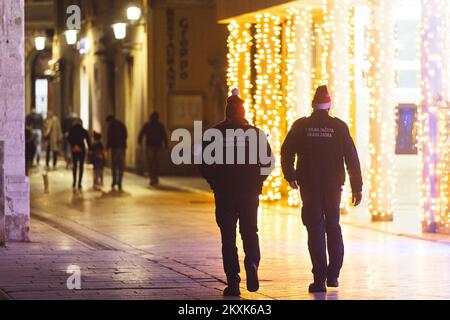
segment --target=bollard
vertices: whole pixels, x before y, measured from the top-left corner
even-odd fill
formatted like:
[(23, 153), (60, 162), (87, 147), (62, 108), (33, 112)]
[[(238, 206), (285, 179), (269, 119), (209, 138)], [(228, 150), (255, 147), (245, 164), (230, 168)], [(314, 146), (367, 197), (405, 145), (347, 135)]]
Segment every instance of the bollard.
[(43, 171), (45, 172), (42, 174), (43, 178), (44, 188), (44, 193), (47, 194), (50, 192), (49, 187), (49, 180), (48, 173), (47, 171)]

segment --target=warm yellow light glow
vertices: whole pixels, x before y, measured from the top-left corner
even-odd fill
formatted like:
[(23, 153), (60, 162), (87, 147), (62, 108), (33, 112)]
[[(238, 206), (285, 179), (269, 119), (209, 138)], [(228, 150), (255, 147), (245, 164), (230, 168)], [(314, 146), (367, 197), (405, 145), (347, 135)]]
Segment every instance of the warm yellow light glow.
[(269, 201), (281, 199), (281, 189), (283, 182), (281, 168), (280, 155), (282, 139), (284, 135), (281, 129), (283, 125), (281, 121), (284, 116), (282, 103), (283, 99), (282, 94), (282, 54), (281, 35), (282, 31), (281, 18), (269, 13), (261, 14), (256, 17), (255, 34), (255, 38), (256, 54), (255, 58), (256, 80), (256, 88), (254, 98), (254, 102), (255, 116), (254, 123), (271, 136), (269, 138), (276, 160), (275, 168), (273, 172), (265, 182), (264, 192), (261, 198)]
[(369, 148), (370, 168), (368, 173), (369, 191), (369, 211), (373, 220), (392, 220), (394, 202), (393, 196), (395, 180), (393, 156), (395, 152), (394, 142), (395, 114), (395, 103), (393, 97), (393, 90), (395, 86), (395, 74), (394, 63), (395, 59), (394, 24), (391, 0), (369, 0), (370, 18), (367, 33), (367, 40), (368, 44), (367, 59), (370, 65), (368, 73), (369, 105)]
[(246, 115), (251, 124), (254, 122), (253, 96), (250, 94), (253, 87), (251, 79), (251, 50), (252, 46), (251, 25), (247, 23), (243, 23), (241, 24), (233, 20), (228, 26), (229, 33), (228, 40), (228, 57), (227, 83), (230, 93), (233, 88), (239, 88), (241, 98), (245, 101)]
[(127, 10), (127, 16), (128, 20), (132, 21), (136, 21), (140, 19), (142, 14), (142, 9), (136, 6), (130, 6)]
[[(309, 7), (301, 8), (289, 8), (283, 30), (286, 48), (284, 62), (285, 65), (283, 74), (284, 102), (287, 124), (287, 129), (291, 128), (296, 119), (309, 115), (311, 111), (311, 98), (312, 81), (314, 77), (312, 66), (312, 13)], [(292, 206), (298, 206), (300, 203), (299, 191), (288, 188), (288, 204)]]
[[(353, 90), (354, 80), (354, 44), (353, 21), (353, 11), (351, 1), (347, 0), (323, 0), (324, 22), (320, 31), (320, 39), (322, 47), (321, 69), (322, 75), (320, 80), (316, 86), (327, 83), (332, 99), (332, 107), (330, 114), (337, 117), (347, 123), (351, 131), (353, 125), (354, 117), (351, 113), (352, 100), (354, 94)], [(348, 180), (344, 187), (342, 196), (341, 209), (348, 210), (350, 206), (350, 198), (351, 192)]]
[[(276, 163), (275, 170), (265, 183), (261, 200), (277, 200), (281, 198), (282, 176), (279, 156), (281, 148), (281, 142), (284, 135), (281, 129), (283, 117), (282, 102), (282, 92), (281, 88), (282, 76), (281, 33), (281, 18), (268, 14), (257, 16), (257, 22), (255, 26), (255, 34), (253, 39), (250, 24), (233, 21), (228, 25), (229, 32), (228, 43), (228, 63), (227, 82), (229, 89), (236, 88), (240, 89), (242, 97), (245, 101), (247, 117), (251, 123), (258, 126), (268, 134), (273, 151), (276, 156)], [(255, 89), (252, 83), (252, 58), (256, 74)], [(252, 57), (252, 48), (254, 44), (256, 55)]]

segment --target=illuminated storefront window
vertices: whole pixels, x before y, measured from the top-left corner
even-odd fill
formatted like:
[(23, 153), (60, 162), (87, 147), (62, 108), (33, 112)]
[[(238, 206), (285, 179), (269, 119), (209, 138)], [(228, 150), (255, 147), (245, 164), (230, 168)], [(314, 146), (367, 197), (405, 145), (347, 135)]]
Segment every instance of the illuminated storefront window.
[[(368, 175), (366, 181), (366, 192), (372, 216), (378, 218), (390, 218), (395, 210), (394, 194), (396, 178), (395, 163), (401, 163), (402, 155), (408, 154), (416, 157), (418, 163), (427, 159), (417, 157), (419, 138), (428, 135), (418, 127), (424, 82), (421, 67), (421, 54), (427, 54), (427, 48), (421, 45), (423, 13), (420, 0), (372, 0), (365, 3), (345, 0), (322, 0), (304, 5), (302, 1), (289, 3), (293, 6), (281, 10), (279, 6), (230, 22), (228, 83), (231, 88), (236, 86), (243, 90), (252, 122), (270, 133), (275, 152), (278, 152), (287, 131), (295, 119), (309, 114), (312, 93), (318, 85), (328, 84), (334, 101), (333, 114), (347, 122), (356, 141), (364, 167)], [(299, 195), (287, 187), (282, 180), (279, 161), (276, 170), (268, 181), (262, 199), (267, 200), (287, 199), (290, 205), (299, 205)], [(444, 149), (448, 141), (449, 111), (442, 110), (439, 124), (440, 136), (439, 151), (440, 155), (439, 176), (448, 176), (449, 164), (444, 164), (450, 157)], [(446, 219), (443, 208), (448, 206), (448, 187), (441, 186), (438, 203), (441, 209), (440, 220)], [(446, 82), (450, 82), (450, 75), (447, 71), (450, 55), (448, 51), (441, 53), (447, 57), (444, 65)], [(440, 0), (426, 1), (442, 5), (443, 13), (449, 10), (448, 1)], [(444, 43), (450, 43), (450, 33), (436, 30)], [(448, 101), (450, 86), (446, 86), (443, 90)], [(426, 188), (432, 182), (421, 180), (421, 186)], [(343, 207), (347, 207), (348, 194), (344, 194)], [(448, 25), (450, 20), (448, 12), (443, 18)]]

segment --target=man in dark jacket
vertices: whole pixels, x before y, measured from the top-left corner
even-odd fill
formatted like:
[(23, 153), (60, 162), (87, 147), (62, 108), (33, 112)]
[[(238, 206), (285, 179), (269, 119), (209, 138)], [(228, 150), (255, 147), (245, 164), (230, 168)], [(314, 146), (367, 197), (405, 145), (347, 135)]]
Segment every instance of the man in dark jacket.
[[(227, 158), (227, 154), (232, 152), (232, 163), (216, 164), (207, 165), (204, 161), (200, 168), (201, 173), (210, 185), (214, 192), (216, 208), (216, 220), (221, 231), (223, 263), (228, 285), (224, 292), (224, 296), (240, 296), (240, 269), (236, 244), (236, 228), (238, 220), (245, 253), (245, 266), (247, 277), (247, 289), (252, 292), (259, 290), (259, 282), (257, 273), (260, 261), (260, 253), (258, 233), (257, 215), (259, 204), (259, 197), (265, 180), (270, 173), (270, 169), (265, 171), (272, 163), (262, 163), (259, 150), (263, 145), (265, 154), (272, 161), (272, 153), (266, 135), (259, 129), (250, 125), (245, 118), (244, 102), (237, 96), (238, 92), (234, 89), (234, 95), (227, 100), (226, 119), (213, 128), (220, 131), (223, 137), (227, 136), (227, 130), (242, 130), (244, 139), (227, 137), (222, 143), (224, 158)], [(243, 151), (246, 156), (246, 161), (242, 164), (237, 164), (236, 155)], [(258, 154), (258, 160), (253, 162), (249, 161), (252, 152)], [(251, 141), (247, 138), (253, 134), (257, 138), (251, 147)], [(262, 145), (260, 139), (264, 139)], [(209, 145), (205, 144), (205, 148)]]
[(73, 125), (68, 134), (67, 140), (71, 147), (73, 172), (73, 189), (75, 193), (77, 185), (77, 171), (79, 172), (78, 181), (78, 188), (81, 192), (82, 188), (82, 183), (84, 170), (84, 166), (86, 157), (86, 143), (89, 149), (91, 145), (90, 137), (88, 131), (83, 128), (83, 123), (81, 119), (75, 119)]
[[(314, 281), (309, 288), (309, 292), (326, 292), (326, 284), (330, 287), (339, 287), (338, 279), (343, 262), (344, 248), (340, 224), (339, 224), (342, 187), (345, 181), (345, 164), (349, 174), (353, 197), (353, 204), (356, 206), (360, 204), (362, 197), (362, 181), (360, 165), (357, 152), (348, 127), (344, 122), (336, 118), (331, 117), (328, 113), (331, 107), (331, 100), (325, 85), (317, 89), (313, 103), (313, 112), (311, 116), (297, 120), (288, 134), (282, 147), (281, 162), (285, 178), (293, 189), (300, 188), (301, 196), (303, 202), (302, 215), (302, 220), (308, 231), (308, 245), (313, 266)], [(327, 247), (328, 246), (329, 263), (327, 266)], [(296, 169), (294, 163), (297, 156)]]
[(113, 191), (117, 185), (120, 191), (122, 191), (123, 176), (125, 169), (125, 157), (127, 145), (127, 141), (128, 135), (127, 130), (125, 125), (114, 117), (115, 116), (109, 115), (106, 120), (108, 124), (107, 139), (107, 150), (111, 150), (112, 176), (112, 189)]
[(44, 120), (41, 114), (37, 113), (36, 108), (32, 108), (30, 114), (26, 116), (26, 126), (30, 128), (32, 136), (34, 140), (34, 144), (36, 149), (33, 158), (36, 156), (37, 165), (39, 165), (41, 155), (42, 151), (42, 143), (44, 124)]
[(77, 114), (71, 111), (73, 107), (69, 107), (65, 116), (62, 120), (61, 123), (61, 127), (64, 138), (64, 155), (66, 163), (66, 167), (69, 168), (72, 162), (72, 158), (71, 157), (72, 155), (70, 143), (68, 141), (68, 136), (70, 131), (74, 125), (78, 118)]
[(157, 112), (153, 112), (151, 116), (149, 121), (145, 124), (140, 132), (138, 140), (141, 146), (145, 136), (146, 141), (147, 153), (148, 171), (150, 179), (150, 185), (154, 186), (159, 184), (158, 163), (158, 156), (160, 151), (162, 147), (168, 148), (168, 141), (166, 131), (163, 125), (159, 120), (159, 115)]

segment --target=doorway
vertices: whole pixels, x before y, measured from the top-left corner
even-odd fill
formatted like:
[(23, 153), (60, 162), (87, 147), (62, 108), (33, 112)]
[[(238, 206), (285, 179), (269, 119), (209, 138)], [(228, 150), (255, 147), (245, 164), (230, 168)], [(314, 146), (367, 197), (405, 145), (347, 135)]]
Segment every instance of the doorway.
[(42, 115), (44, 119), (47, 117), (48, 111), (49, 89), (49, 84), (48, 79), (44, 79), (43, 78), (39, 79), (35, 79), (35, 105), (37, 113), (38, 113)]
[(83, 122), (83, 127), (88, 130), (90, 129), (90, 114), (89, 91), (89, 80), (88, 75), (86, 69), (86, 67), (83, 67), (80, 79), (80, 117)]

